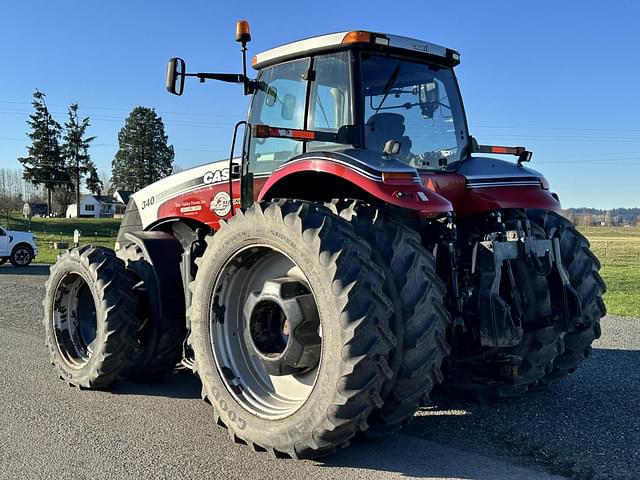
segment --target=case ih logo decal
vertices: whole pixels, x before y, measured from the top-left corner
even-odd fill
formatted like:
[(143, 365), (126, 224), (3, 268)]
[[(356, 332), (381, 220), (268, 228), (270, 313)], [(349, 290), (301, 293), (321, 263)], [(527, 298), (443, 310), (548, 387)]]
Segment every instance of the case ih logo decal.
[(412, 47), (413, 49), (426, 52), (428, 51), (428, 45), (426, 44), (413, 44)]
[(206, 172), (203, 176), (203, 180), (204, 184), (210, 184), (219, 183), (223, 181), (229, 181), (229, 168), (224, 168), (219, 170)]

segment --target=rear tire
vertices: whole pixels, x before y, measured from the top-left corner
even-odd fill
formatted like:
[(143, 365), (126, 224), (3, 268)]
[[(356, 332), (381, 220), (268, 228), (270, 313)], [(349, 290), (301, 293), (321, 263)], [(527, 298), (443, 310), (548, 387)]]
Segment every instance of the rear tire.
[[(549, 287), (546, 277), (532, 274), (523, 261), (511, 261), (516, 283), (522, 296), (523, 307), (530, 330), (525, 329), (520, 343), (516, 346), (487, 348), (478, 346), (475, 350), (456, 356), (456, 347), (447, 365), (443, 390), (450, 395), (480, 402), (519, 396), (538, 385), (539, 381), (553, 368), (553, 361), (563, 351), (562, 332), (557, 326), (531, 327), (545, 317), (541, 312), (544, 307), (538, 296), (541, 292), (547, 292)], [(542, 228), (536, 228), (537, 236), (542, 237), (545, 233)], [(478, 341), (469, 337), (467, 341)]]
[[(350, 224), (323, 207), (300, 201), (282, 200), (257, 204), (243, 212), (239, 211), (210, 238), (204, 255), (197, 260), (198, 272), (192, 285), (193, 301), (188, 313), (192, 328), (191, 341), (195, 354), (195, 369), (203, 384), (203, 396), (213, 405), (216, 422), (228, 429), (233, 440), (251, 445), (255, 450), (266, 450), (274, 456), (317, 457), (332, 453), (337, 447), (346, 446), (356, 432), (365, 430), (370, 413), (383, 404), (380, 394), (385, 380), (392, 375), (386, 360), (396, 340), (387, 325), (393, 308), (382, 290), (383, 274), (371, 260), (369, 246), (354, 233)], [(277, 375), (266, 373), (264, 361), (257, 360), (262, 353), (254, 336), (254, 310), (246, 314), (247, 305), (253, 291), (285, 278), (297, 281), (301, 289), (313, 298), (320, 344), (318, 362), (303, 372)], [(262, 321), (264, 317), (257, 314), (255, 322)], [(287, 331), (287, 349), (291, 332)]]
[(441, 364), (450, 351), (446, 338), (446, 331), (451, 320), (444, 304), (445, 286), (435, 272), (435, 258), (421, 244), (420, 235), (400, 220), (358, 200), (334, 200), (328, 206), (352, 224), (357, 234), (370, 244), (374, 261), (385, 273), (385, 292), (394, 303), (394, 319), (392, 329), (398, 341), (390, 362), (395, 377), (386, 382), (383, 392), (384, 405), (372, 413), (368, 421), (370, 428), (364, 433), (368, 437), (377, 437), (395, 432), (410, 421), (418, 408), (429, 403), (429, 396), (434, 386), (442, 382)]
[(563, 264), (569, 276), (571, 284), (582, 297), (582, 307), (583, 311), (582, 322), (577, 326), (575, 331), (566, 333), (562, 338), (563, 352), (553, 360), (553, 369), (540, 380), (539, 387), (555, 383), (574, 371), (581, 362), (590, 355), (592, 349), (591, 345), (593, 341), (601, 336), (600, 320), (606, 313), (606, 308), (602, 297), (606, 290), (606, 286), (599, 273), (600, 263), (591, 251), (588, 240), (578, 232), (573, 224), (563, 217), (553, 212), (534, 210), (527, 212), (529, 217), (543, 228), (551, 235), (557, 236), (560, 240), (560, 247)]
[(91, 246), (86, 246), (63, 253), (52, 267), (45, 286), (44, 313), (45, 342), (53, 365), (62, 379), (72, 385), (89, 389), (106, 388), (121, 377), (131, 366), (135, 358), (137, 322), (133, 321), (136, 309), (136, 301), (131, 292), (132, 284), (130, 277), (126, 274), (123, 262), (110, 250)]

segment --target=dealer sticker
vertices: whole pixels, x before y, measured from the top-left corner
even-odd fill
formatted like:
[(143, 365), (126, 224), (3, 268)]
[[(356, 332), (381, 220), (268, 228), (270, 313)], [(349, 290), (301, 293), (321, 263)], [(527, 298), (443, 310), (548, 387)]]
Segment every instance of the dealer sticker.
[(210, 208), (212, 212), (221, 217), (225, 217), (229, 213), (231, 209), (231, 203), (229, 194), (225, 191), (221, 191), (216, 194), (211, 202)]

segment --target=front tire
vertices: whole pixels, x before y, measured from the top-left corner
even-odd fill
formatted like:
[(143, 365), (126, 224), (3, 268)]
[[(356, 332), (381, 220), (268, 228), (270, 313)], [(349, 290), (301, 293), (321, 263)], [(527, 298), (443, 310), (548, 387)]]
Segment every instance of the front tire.
[[(195, 353), (195, 369), (203, 384), (203, 396), (213, 405), (215, 421), (229, 429), (231, 438), (269, 452), (274, 456), (315, 457), (329, 454), (337, 447), (346, 446), (356, 432), (366, 430), (369, 414), (384, 403), (380, 396), (384, 380), (391, 376), (387, 360), (395, 339), (388, 326), (392, 305), (382, 291), (383, 273), (372, 263), (368, 245), (355, 235), (350, 225), (323, 207), (300, 201), (281, 200), (277, 202), (257, 204), (244, 212), (240, 211), (208, 240), (208, 248), (198, 262), (198, 275), (192, 284), (193, 300), (188, 313), (192, 328), (191, 342)], [(295, 348), (303, 352), (299, 364), (286, 358)], [(281, 310), (297, 311), (296, 303), (306, 313), (281, 316)], [(291, 317), (299, 327), (285, 328)], [(296, 328), (305, 331), (297, 337)]]
[(52, 267), (45, 286), (44, 315), (45, 342), (50, 355), (51, 362), (61, 378), (71, 385), (89, 389), (106, 388), (121, 377), (131, 366), (135, 357), (137, 322), (133, 321), (136, 310), (136, 301), (131, 292), (132, 283), (125, 271), (123, 262), (115, 257), (111, 250), (90, 246), (85, 246), (63, 253)]

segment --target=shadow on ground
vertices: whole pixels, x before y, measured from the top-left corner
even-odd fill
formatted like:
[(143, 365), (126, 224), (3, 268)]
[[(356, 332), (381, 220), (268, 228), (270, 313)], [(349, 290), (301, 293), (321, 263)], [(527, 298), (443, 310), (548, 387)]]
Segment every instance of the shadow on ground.
[(117, 383), (111, 390), (112, 393), (118, 395), (134, 395), (157, 396), (187, 399), (199, 399), (201, 396), (201, 384), (199, 379), (189, 371), (182, 371), (167, 375), (156, 380), (142, 381), (132, 381), (130, 380)]
[(37, 264), (33, 264), (26, 267), (14, 267), (10, 264), (7, 264), (0, 266), (0, 275), (26, 275), (45, 276), (49, 276), (49, 265)]
[[(318, 462), (321, 467), (349, 467), (398, 473), (404, 476), (417, 477), (488, 479), (501, 478), (499, 468), (514, 468), (515, 473), (505, 478), (536, 478), (529, 470), (522, 470), (522, 477), (513, 463), (541, 468), (556, 474), (577, 479), (608, 478), (631, 479), (640, 468), (640, 457), (636, 446), (640, 444), (640, 407), (637, 400), (640, 395), (640, 351), (595, 349), (591, 358), (574, 373), (557, 385), (530, 393), (522, 397), (481, 404), (436, 396), (432, 406), (421, 409), (416, 415), (412, 424), (401, 433), (381, 440), (354, 442), (354, 446)], [(164, 377), (161, 381), (152, 383), (128, 382), (119, 384), (112, 393), (127, 395), (149, 395), (191, 399), (200, 397), (200, 381), (189, 373), (179, 373)]]

